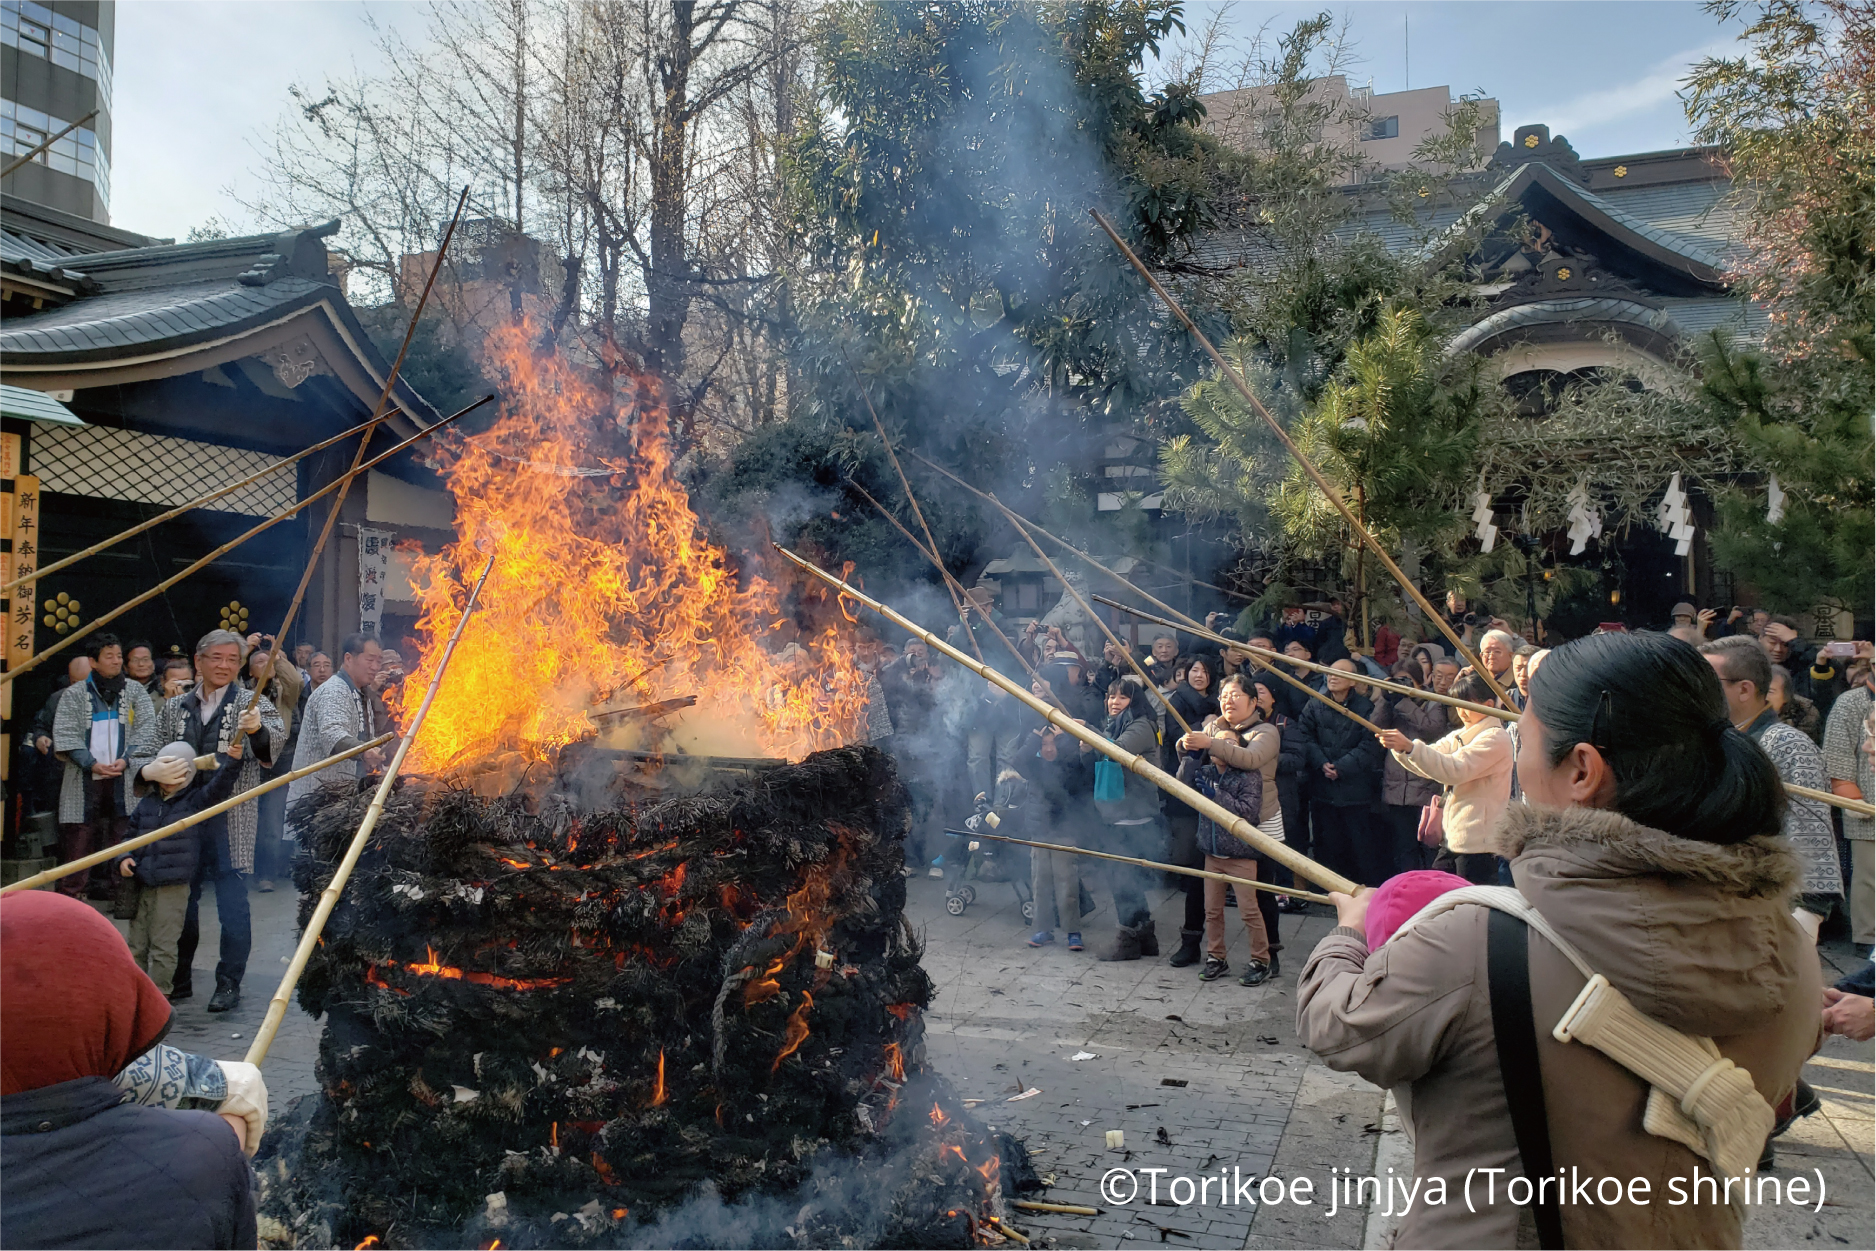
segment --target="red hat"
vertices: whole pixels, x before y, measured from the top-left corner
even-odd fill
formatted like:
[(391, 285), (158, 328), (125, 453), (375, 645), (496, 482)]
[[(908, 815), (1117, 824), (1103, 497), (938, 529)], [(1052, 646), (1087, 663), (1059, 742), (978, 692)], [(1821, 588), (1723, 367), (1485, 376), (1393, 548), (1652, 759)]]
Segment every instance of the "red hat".
[(1467, 879), (1451, 873), (1437, 870), (1418, 870), (1404, 873), (1389, 879), (1377, 889), (1366, 914), (1365, 927), (1368, 948), (1371, 952), (1379, 948), (1410, 918), (1428, 903), (1446, 893), (1472, 885)]

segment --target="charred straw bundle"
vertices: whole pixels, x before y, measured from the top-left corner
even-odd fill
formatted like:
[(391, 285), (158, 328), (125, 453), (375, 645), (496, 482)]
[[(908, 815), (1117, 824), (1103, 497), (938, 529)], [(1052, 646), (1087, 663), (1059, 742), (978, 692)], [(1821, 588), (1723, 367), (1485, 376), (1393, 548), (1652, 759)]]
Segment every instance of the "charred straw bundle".
[[(554, 787), (493, 799), (420, 778), (395, 794), (299, 987), (301, 1006), (327, 1019), (317, 1067), (322, 1088), (285, 1115), (260, 1156), (264, 1240), (277, 1245), (616, 1245), (963, 1245), (1002, 1240), (984, 1219), (1001, 1216), (1006, 1169), (1032, 1179), (1020, 1147), (986, 1133), (923, 1062), (922, 1015), (932, 990), (903, 914), (905, 794), (884, 754), (860, 746), (753, 773), (721, 774), (693, 794), (581, 813)], [(318, 808), (295, 872), (305, 918), (369, 800), (366, 793)]]

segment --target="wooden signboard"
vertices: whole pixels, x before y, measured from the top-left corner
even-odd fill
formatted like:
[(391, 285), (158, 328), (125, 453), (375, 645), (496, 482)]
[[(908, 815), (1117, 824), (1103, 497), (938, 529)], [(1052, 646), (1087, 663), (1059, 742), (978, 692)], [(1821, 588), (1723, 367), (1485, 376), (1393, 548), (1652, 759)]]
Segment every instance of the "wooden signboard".
[[(39, 559), (39, 483), (37, 477), (20, 474), (21, 440), (18, 434), (0, 435), (0, 584), (35, 572)], [(5, 622), (5, 640), (0, 652), (7, 670), (31, 657), (34, 651), (34, 598), (37, 583), (28, 580), (0, 600), (0, 616)], [(11, 763), (11, 735), (0, 737), (0, 778), (6, 777)], [(12, 685), (0, 686), (0, 718), (12, 718)]]

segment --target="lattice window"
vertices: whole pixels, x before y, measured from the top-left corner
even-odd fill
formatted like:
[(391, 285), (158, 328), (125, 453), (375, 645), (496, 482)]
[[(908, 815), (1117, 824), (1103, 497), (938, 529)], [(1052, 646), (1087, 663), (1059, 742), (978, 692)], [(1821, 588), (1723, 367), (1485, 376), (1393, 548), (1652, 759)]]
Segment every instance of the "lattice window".
[[(92, 425), (73, 427), (39, 425), (33, 430), (30, 461), (45, 491), (169, 506), (183, 504), (260, 471), (279, 457), (251, 450)], [(297, 466), (292, 464), (208, 505), (209, 510), (270, 517), (298, 500)]]

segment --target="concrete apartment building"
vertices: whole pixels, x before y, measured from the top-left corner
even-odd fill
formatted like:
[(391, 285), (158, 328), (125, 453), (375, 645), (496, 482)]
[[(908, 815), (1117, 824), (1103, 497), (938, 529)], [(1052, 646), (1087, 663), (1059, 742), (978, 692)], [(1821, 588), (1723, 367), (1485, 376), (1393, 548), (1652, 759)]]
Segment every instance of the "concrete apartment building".
[[(1428, 136), (1444, 132), (1455, 100), (1448, 85), (1378, 94), (1369, 87), (1351, 87), (1344, 75), (1333, 75), (1314, 80), (1301, 112), (1321, 121), (1321, 137), (1360, 157), (1370, 173), (1406, 168), (1417, 145)], [(1199, 97), (1208, 110), (1207, 125), (1224, 144), (1241, 149), (1255, 148), (1274, 121), (1273, 91), (1265, 86), (1207, 93)], [(1491, 158), (1499, 142), (1500, 107), (1495, 99), (1481, 100), (1482, 117), (1475, 144), (1477, 162), (1469, 168), (1482, 168)]]
[(110, 224), (111, 91), (115, 16), (115, 0), (0, 0), (0, 159), (10, 162), (96, 109), (96, 116), (5, 179), (6, 193), (100, 224)]

